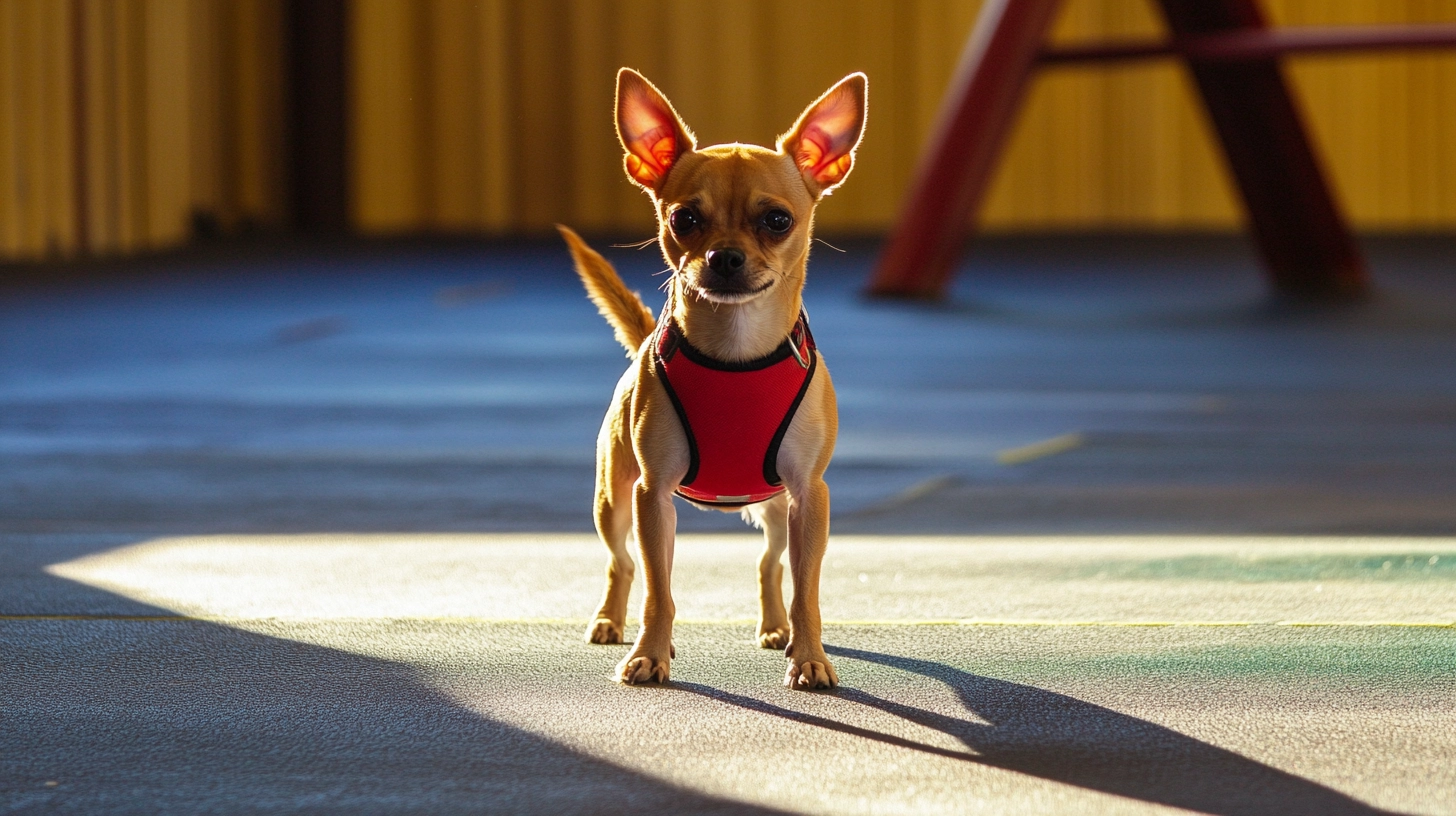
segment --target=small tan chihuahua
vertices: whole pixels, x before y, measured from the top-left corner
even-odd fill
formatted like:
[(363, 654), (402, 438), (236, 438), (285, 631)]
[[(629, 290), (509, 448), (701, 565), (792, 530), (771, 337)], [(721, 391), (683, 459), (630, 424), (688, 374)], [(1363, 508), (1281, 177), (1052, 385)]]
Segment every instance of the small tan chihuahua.
[[(838, 678), (822, 647), (818, 589), (829, 529), (830, 499), (823, 477), (837, 438), (835, 393), (809, 331), (801, 300), (816, 203), (849, 175), (866, 117), (867, 78), (860, 72), (847, 76), (809, 106), (773, 149), (731, 143), (701, 149), (664, 95), (641, 75), (624, 67), (617, 76), (616, 123), (629, 177), (649, 194), (657, 209), (660, 246), (672, 272), (664, 313), (657, 320), (606, 260), (566, 227), (560, 227), (590, 297), (634, 360), (619, 382), (598, 439), (595, 502), (595, 526), (610, 552), (604, 596), (585, 637), (592, 643), (621, 643), (634, 565), (626, 547), (629, 530), (634, 533), (647, 574), (641, 633), (615, 671), (618, 682), (633, 684), (668, 680), (675, 609), (670, 587), (676, 520), (674, 494), (705, 508), (737, 511), (765, 532), (766, 546), (759, 563), (760, 616), (757, 639), (763, 648), (784, 648), (789, 662), (785, 682), (790, 688), (815, 689), (837, 686)], [(781, 559), (787, 548), (794, 589), (790, 612), (784, 609)]]

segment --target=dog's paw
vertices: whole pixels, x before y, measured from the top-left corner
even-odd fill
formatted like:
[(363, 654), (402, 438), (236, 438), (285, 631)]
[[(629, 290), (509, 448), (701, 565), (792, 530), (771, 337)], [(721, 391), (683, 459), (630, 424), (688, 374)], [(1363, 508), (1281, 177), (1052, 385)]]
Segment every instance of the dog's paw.
[(624, 642), (624, 625), (604, 617), (598, 617), (587, 628), (585, 638), (587, 642), (598, 644), (620, 644)]
[(659, 660), (646, 656), (630, 656), (617, 666), (615, 679), (620, 683), (634, 685), (649, 683), (663, 683), (669, 679), (670, 660)]
[(818, 660), (806, 660), (802, 662), (791, 660), (786, 673), (785, 684), (789, 689), (802, 690), (829, 689), (838, 685), (837, 673), (828, 659)]
[(789, 630), (786, 625), (772, 628), (761, 627), (758, 634), (758, 644), (760, 648), (778, 650), (783, 651), (789, 644)]

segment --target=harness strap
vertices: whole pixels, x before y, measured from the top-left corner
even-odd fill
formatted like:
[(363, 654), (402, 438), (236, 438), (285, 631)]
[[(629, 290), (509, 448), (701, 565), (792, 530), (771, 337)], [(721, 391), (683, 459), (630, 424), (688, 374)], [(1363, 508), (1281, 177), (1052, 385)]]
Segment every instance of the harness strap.
[[(803, 310), (783, 343), (765, 357), (740, 363), (718, 360), (693, 347), (671, 317), (671, 297), (665, 307), (651, 346), (656, 371), (677, 412), (689, 446), (690, 467), (676, 493), (695, 503), (723, 508), (739, 507), (765, 500), (784, 490), (777, 472), (777, 452), (817, 368), (817, 347)], [(709, 462), (702, 461), (699, 433), (706, 434)], [(750, 466), (744, 457), (761, 458), (760, 464)]]

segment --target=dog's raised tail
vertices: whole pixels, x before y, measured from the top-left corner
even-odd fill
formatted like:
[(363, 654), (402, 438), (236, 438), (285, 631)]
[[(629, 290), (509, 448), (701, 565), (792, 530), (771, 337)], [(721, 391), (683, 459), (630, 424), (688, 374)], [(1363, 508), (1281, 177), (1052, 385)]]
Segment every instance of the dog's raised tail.
[(655, 317), (636, 293), (628, 289), (611, 264), (601, 255), (592, 249), (570, 228), (558, 224), (557, 228), (568, 245), (578, 273), (591, 300), (613, 328), (616, 338), (627, 350), (629, 356), (635, 356), (644, 341), (655, 329)]

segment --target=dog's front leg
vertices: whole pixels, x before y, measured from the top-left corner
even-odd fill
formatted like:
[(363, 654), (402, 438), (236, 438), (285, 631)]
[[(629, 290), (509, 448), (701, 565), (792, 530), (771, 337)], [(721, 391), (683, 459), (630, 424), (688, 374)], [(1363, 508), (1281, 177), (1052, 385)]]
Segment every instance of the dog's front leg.
[(797, 491), (791, 490), (788, 517), (789, 555), (794, 591), (790, 612), (790, 640), (786, 651), (789, 661), (785, 682), (790, 688), (805, 689), (829, 688), (838, 684), (837, 674), (824, 651), (821, 639), (819, 589), (822, 561), (827, 548), (830, 508), (828, 487), (819, 475)]
[(669, 677), (670, 660), (673, 656), (672, 631), (675, 609), (670, 586), (676, 523), (676, 515), (671, 488), (649, 482), (644, 478), (634, 487), (633, 510), (635, 532), (645, 573), (646, 590), (642, 616), (642, 625), (633, 649), (617, 668), (616, 677), (619, 682), (634, 684), (650, 682), (665, 682)]

